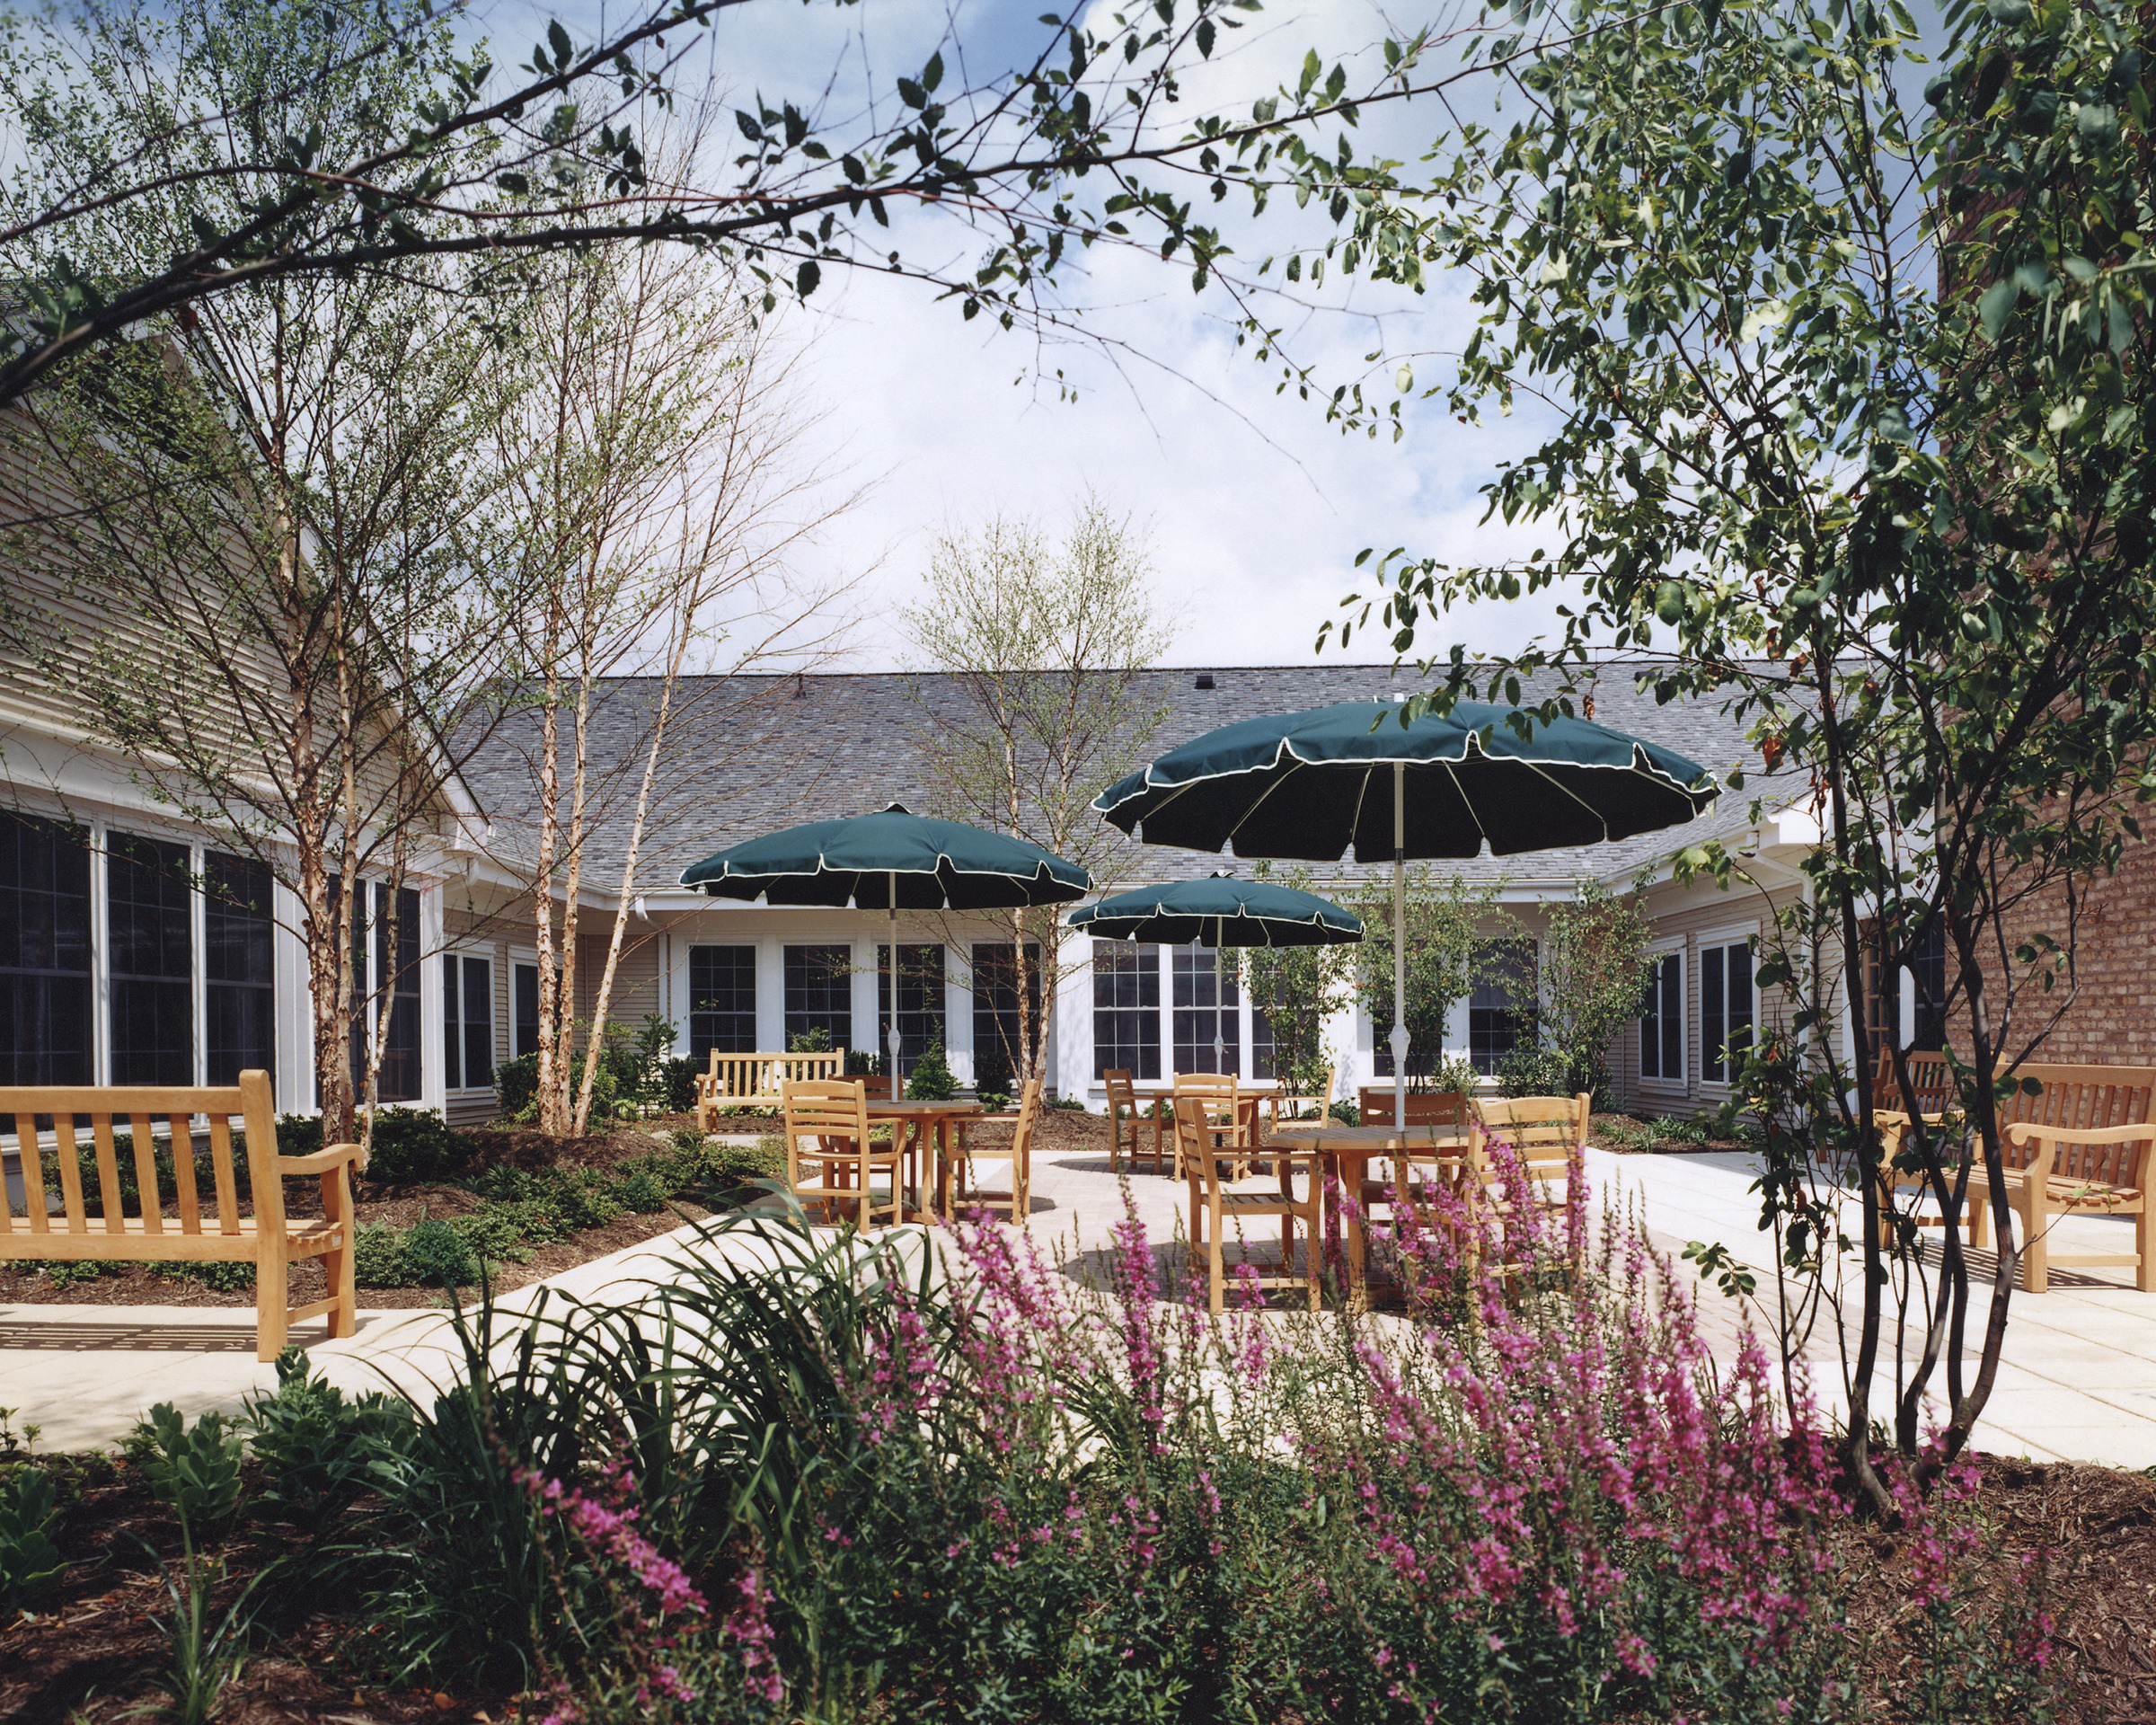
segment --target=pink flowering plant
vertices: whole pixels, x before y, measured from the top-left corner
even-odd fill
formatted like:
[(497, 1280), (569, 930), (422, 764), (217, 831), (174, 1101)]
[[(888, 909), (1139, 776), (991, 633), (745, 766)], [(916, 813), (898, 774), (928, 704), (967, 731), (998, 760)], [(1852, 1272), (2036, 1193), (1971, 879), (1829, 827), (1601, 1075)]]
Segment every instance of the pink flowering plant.
[[(1692, 1286), (1621, 1218), (1589, 1226), (1579, 1170), (1568, 1204), (1546, 1215), (1516, 1165), (1504, 1176), (1511, 1227), (1437, 1194), (1381, 1225), (1407, 1309), (1368, 1315), (1268, 1309), (1248, 1277), (1214, 1320), (1179, 1248), (1127, 1219), (1100, 1254), (1053, 1262), (1029, 1235), (986, 1220), (873, 1241), (753, 1224), (637, 1306), (564, 1314), (553, 1340), (526, 1351), (520, 1395), (555, 1384), (566, 1438), (512, 1478), (561, 1582), (534, 1628), (559, 1720), (856, 1717), (966, 1721), (1613, 1721), (2040, 1720), (2050, 1703), (2039, 1579), (2004, 1574), (1956, 1489), (1904, 1491), (1894, 1514), (1893, 1612), (1852, 1614), (1849, 1501), (1809, 1402), (1791, 1404), (1755, 1346), (1719, 1372), (1698, 1327)], [(1882, 1634), (1907, 1654), (1908, 1684), (1855, 1679)]]

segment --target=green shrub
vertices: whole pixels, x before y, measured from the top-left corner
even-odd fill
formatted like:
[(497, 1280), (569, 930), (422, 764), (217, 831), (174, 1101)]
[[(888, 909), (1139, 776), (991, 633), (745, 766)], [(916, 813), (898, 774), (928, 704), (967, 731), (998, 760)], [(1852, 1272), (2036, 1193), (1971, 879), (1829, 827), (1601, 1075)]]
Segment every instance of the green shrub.
[(1354, 1101), (1342, 1101), (1332, 1103), (1327, 1110), (1330, 1117), (1348, 1126), (1357, 1126), (1360, 1121), (1359, 1105)]
[(649, 1168), (640, 1167), (616, 1177), (611, 1183), (608, 1195), (627, 1211), (636, 1214), (651, 1214), (666, 1209), (671, 1193)]
[(979, 1100), (993, 1111), (1008, 1109), (1016, 1088), (1012, 1064), (999, 1039), (984, 1048), (977, 1048), (975, 1057), (975, 1092)]
[(1075, 1095), (1059, 1096), (1049, 1099), (1047, 1104), (1049, 1109), (1065, 1111), (1088, 1111), (1086, 1102), (1082, 1097)]
[(237, 1513), (241, 1493), (242, 1440), (236, 1422), (216, 1411), (205, 1413), (190, 1427), (174, 1404), (160, 1402), (137, 1427), (122, 1445), (155, 1494), (175, 1511), (195, 1539), (227, 1523)]
[(1560, 1051), (1521, 1039), (1501, 1057), (1497, 1074), (1500, 1093), (1506, 1097), (1568, 1095), (1569, 1071), (1566, 1058)]
[(277, 1358), (277, 1393), (249, 1399), (245, 1419), (253, 1430), (250, 1447), (263, 1473), (255, 1510), (268, 1519), (287, 1522), (316, 1537), (368, 1486), (371, 1469), (379, 1453), (410, 1429), (410, 1410), (379, 1392), (365, 1392), (348, 1403), (337, 1387), (312, 1376), (304, 1352), (290, 1345)]
[[(793, 1053), (821, 1053), (833, 1051), (833, 1043), (828, 1028), (822, 1026), (817, 1026), (806, 1031), (793, 1033), (788, 1039), (788, 1051)], [(848, 1070), (852, 1070), (852, 1051), (848, 1052)]]
[(254, 1263), (242, 1261), (209, 1261), (198, 1262), (171, 1261), (153, 1265), (153, 1273), (158, 1277), (199, 1283), (218, 1292), (235, 1292), (252, 1287), (257, 1280)]
[(511, 1207), (484, 1202), (475, 1212), (450, 1219), (449, 1225), (479, 1261), (523, 1262), (530, 1256), (524, 1243), (527, 1236), (525, 1225), (534, 1206)]
[(884, 1056), (876, 1051), (861, 1049), (847, 1049), (843, 1070), (847, 1076), (880, 1076), (885, 1071)]
[(915, 1064), (906, 1088), (908, 1099), (921, 1101), (948, 1101), (956, 1094), (958, 1085), (947, 1062), (941, 1039), (931, 1041)]
[(532, 1051), (494, 1067), (493, 1081), (501, 1113), (512, 1121), (527, 1122), (535, 1117), (538, 1075), (538, 1054)]
[(676, 1115), (689, 1113), (694, 1110), (697, 1081), (706, 1068), (705, 1063), (686, 1057), (671, 1057), (663, 1064), (663, 1109), (666, 1113)]
[(577, 1232), (606, 1225), (621, 1214), (620, 1207), (612, 1200), (606, 1190), (607, 1182), (600, 1176), (588, 1170), (562, 1168), (549, 1172), (542, 1183), (541, 1199), (569, 1230)]
[(394, 1287), (411, 1285), (403, 1260), (401, 1231), (387, 1222), (361, 1223), (355, 1226), (353, 1243), (355, 1279), (359, 1285), (375, 1287)]
[(474, 1284), (480, 1279), (480, 1265), (465, 1238), (451, 1223), (437, 1217), (420, 1220), (405, 1233), (400, 1243), (402, 1264), (408, 1282), (422, 1286), (437, 1285), (452, 1288)]
[(1654, 1139), (1667, 1139), (1697, 1146), (1705, 1146), (1712, 1137), (1712, 1128), (1710, 1121), (1704, 1118), (1665, 1116), (1648, 1122), (1648, 1129)]
[(294, 1157), (312, 1155), (323, 1148), (323, 1125), (320, 1117), (287, 1113), (278, 1117), (277, 1122), (277, 1140), (279, 1154)]
[(18, 1609), (37, 1605), (56, 1590), (65, 1569), (65, 1561), (51, 1536), (59, 1520), (59, 1507), (52, 1478), (43, 1466), (22, 1462), (0, 1472), (0, 1618), (10, 1618)]
[(471, 1143), (452, 1130), (436, 1110), (394, 1106), (376, 1109), (374, 1119), (368, 1179), (386, 1184), (419, 1183), (438, 1180), (471, 1160)]

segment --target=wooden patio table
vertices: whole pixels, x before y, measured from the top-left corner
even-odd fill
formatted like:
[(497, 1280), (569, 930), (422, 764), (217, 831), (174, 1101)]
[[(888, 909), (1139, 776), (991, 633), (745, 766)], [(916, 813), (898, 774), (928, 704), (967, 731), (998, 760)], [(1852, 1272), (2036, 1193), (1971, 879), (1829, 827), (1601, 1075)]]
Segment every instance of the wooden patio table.
[(1327, 1240), (1342, 1243), (1350, 1303), (1363, 1302), (1366, 1289), (1367, 1219), (1364, 1216), (1342, 1235), (1340, 1201), (1342, 1194), (1360, 1194), (1372, 1160), (1409, 1155), (1458, 1181), (1467, 1179), (1471, 1163), (1470, 1135), (1427, 1126), (1348, 1126), (1311, 1123), (1277, 1127), (1266, 1141), (1318, 1152), (1326, 1180), (1325, 1213)]
[(915, 1160), (917, 1192), (921, 1177), (920, 1172), (932, 1130), (935, 1162), (935, 1197), (932, 1206), (916, 1206), (916, 1216), (925, 1208), (946, 1219), (951, 1215), (956, 1158), (954, 1152), (954, 1121), (986, 1111), (978, 1101), (883, 1101), (871, 1096), (865, 1103), (870, 1121), (892, 1123), (895, 1133), (903, 1131), (908, 1135), (909, 1154)]

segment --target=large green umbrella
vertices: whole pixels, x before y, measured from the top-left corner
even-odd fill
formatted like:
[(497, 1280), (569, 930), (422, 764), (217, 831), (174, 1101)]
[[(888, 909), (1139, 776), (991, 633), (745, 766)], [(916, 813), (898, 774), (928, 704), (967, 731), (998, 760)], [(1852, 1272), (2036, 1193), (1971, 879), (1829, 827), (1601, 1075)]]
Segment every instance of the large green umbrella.
[(890, 928), (889, 1011), (886, 1039), (891, 1074), (898, 1072), (897, 911), (900, 910), (978, 910), (1066, 903), (1082, 897), (1091, 883), (1085, 869), (1021, 839), (958, 823), (917, 816), (895, 801), (881, 810), (855, 817), (807, 823), (760, 836), (706, 858), (682, 871), (680, 885), (719, 898), (793, 906), (823, 906), (886, 911)]
[[(1336, 861), (1351, 848), (1358, 862), (1392, 859), (1395, 932), (1403, 926), (1405, 861), (1500, 855), (1615, 840), (1685, 822), (1705, 810), (1716, 795), (1703, 768), (1673, 751), (1579, 718), (1533, 722), (1520, 736), (1514, 710), (1463, 702), (1444, 717), (1426, 713), (1403, 726), (1400, 707), (1365, 701), (1223, 726), (1156, 758), (1100, 794), (1092, 806), (1112, 824), (1144, 842), (1250, 857)], [(1396, 1126), (1405, 1127), (1404, 942), (1393, 940)]]

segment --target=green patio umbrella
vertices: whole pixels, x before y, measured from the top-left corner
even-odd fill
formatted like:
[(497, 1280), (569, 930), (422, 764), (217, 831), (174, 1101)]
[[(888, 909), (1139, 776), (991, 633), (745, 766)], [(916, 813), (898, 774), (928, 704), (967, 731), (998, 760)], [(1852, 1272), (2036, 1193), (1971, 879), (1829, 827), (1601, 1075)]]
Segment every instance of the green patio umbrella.
[(1318, 896), (1268, 881), (1241, 880), (1221, 871), (1206, 878), (1128, 890), (1071, 912), (1065, 922), (1097, 936), (1171, 945), (1209, 942), (1215, 948), (1298, 946), (1358, 942), (1365, 935), (1359, 917)]
[(774, 905), (836, 907), (886, 911), (889, 924), (888, 1020), (886, 1039), (891, 1075), (898, 1073), (897, 915), (899, 909), (964, 911), (1059, 904), (1081, 898), (1091, 885), (1086, 870), (1023, 840), (959, 823), (919, 817), (895, 801), (878, 812), (791, 827), (721, 851), (682, 871), (680, 885), (718, 898)]
[[(1525, 738), (1514, 730), (1515, 710), (1462, 702), (1448, 715), (1424, 714), (1403, 726), (1401, 707), (1366, 701), (1247, 721), (1217, 729), (1162, 755), (1101, 793), (1092, 805), (1108, 821), (1144, 842), (1250, 857), (1333, 861), (1352, 849), (1357, 862), (1392, 861), (1395, 931), (1403, 925), (1405, 861), (1512, 854), (1621, 839), (1688, 821), (1710, 806), (1716, 793), (1703, 768), (1674, 751), (1579, 718), (1533, 722)], [(1404, 950), (1393, 940), (1396, 1126), (1405, 1128)]]

